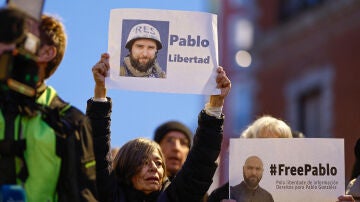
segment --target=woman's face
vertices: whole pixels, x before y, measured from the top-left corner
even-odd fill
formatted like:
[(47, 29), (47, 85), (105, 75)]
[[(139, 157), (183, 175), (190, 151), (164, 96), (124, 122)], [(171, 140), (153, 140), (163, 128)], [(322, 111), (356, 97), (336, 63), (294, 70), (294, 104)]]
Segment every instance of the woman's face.
[(131, 180), (133, 185), (135, 189), (143, 192), (146, 194), (148, 194), (152, 192), (157, 191), (161, 189), (164, 175), (163, 161), (158, 150), (155, 150), (152, 154), (150, 158), (142, 167), (138, 173), (133, 176)]

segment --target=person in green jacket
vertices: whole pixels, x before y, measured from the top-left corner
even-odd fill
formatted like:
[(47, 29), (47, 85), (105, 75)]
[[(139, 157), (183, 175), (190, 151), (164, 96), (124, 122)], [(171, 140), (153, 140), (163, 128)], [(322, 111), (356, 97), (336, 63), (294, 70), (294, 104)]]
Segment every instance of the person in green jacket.
[[(67, 37), (62, 23), (52, 16), (42, 15), (38, 28), (34, 33), (39, 32), (40, 45), (34, 56), (30, 54), (22, 54), (20, 47), (24, 45), (17, 41), (6, 40), (6, 36), (12, 36), (11, 31), (25, 33), (33, 27), (27, 27), (25, 14), (16, 9), (2, 8), (0, 12), (0, 68), (2, 74), (6, 68), (9, 72), (0, 75), (0, 174), (0, 188), (9, 185), (18, 185), (23, 188), (27, 202), (79, 201), (95, 201), (96, 193), (95, 181), (96, 177), (95, 169), (89, 182), (90, 186), (86, 188), (81, 188), (71, 184), (66, 185), (65, 178), (66, 173), (63, 169), (65, 160), (60, 157), (67, 152), (58, 141), (57, 128), (48, 124), (44, 118), (52, 117), (41, 110), (52, 106), (55, 100), (59, 103), (65, 103), (63, 109), (65, 114), (71, 125), (76, 125), (77, 138), (82, 139), (88, 133), (92, 132), (85, 115), (82, 112), (61, 100), (53, 87), (46, 85), (45, 80), (51, 77), (61, 63), (66, 47)], [(94, 158), (87, 161), (87, 166), (95, 168), (95, 161)], [(84, 141), (92, 147), (92, 138)], [(10, 31), (9, 34), (1, 31)], [(67, 195), (71, 192), (71, 197)]]

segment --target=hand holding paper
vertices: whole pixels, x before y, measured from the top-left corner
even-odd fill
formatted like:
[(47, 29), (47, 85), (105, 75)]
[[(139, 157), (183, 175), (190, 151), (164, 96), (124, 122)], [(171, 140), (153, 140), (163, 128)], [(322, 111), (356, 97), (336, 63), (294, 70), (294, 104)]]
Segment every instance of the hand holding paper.
[(93, 76), (95, 83), (94, 94), (94, 98), (104, 98), (106, 97), (106, 93), (105, 78), (110, 67), (109, 62), (109, 54), (105, 53), (104, 52), (101, 56), (100, 60), (93, 66), (92, 70)]
[(221, 93), (218, 95), (212, 95), (211, 94), (209, 104), (210, 102), (210, 107), (221, 107), (223, 106), (225, 97), (227, 96), (230, 91), (231, 87), (231, 83), (224, 70), (222, 67), (218, 67), (217, 71), (218, 73), (217, 77), (216, 78), (217, 88), (221, 90)]

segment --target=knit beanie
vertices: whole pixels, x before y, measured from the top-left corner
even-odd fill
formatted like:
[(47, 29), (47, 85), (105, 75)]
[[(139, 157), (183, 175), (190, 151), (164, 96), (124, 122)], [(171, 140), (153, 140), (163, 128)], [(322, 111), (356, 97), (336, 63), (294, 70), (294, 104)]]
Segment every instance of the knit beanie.
[(192, 142), (192, 137), (193, 135), (189, 128), (187, 127), (183, 124), (177, 121), (169, 121), (162, 124), (156, 128), (154, 136), (154, 141), (160, 144), (161, 141), (168, 132), (173, 131), (178, 131), (184, 134), (187, 138), (189, 142), (188, 148), (189, 147), (190, 149)]

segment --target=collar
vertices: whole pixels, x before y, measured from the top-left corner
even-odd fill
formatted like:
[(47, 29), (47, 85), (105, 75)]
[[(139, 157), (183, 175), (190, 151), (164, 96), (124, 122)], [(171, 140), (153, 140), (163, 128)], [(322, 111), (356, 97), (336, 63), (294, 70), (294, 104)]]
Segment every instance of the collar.
[(42, 82), (38, 88), (37, 86), (36, 93), (36, 98), (40, 97), (41, 94), (46, 90), (47, 86), (44, 82), (43, 83)]

